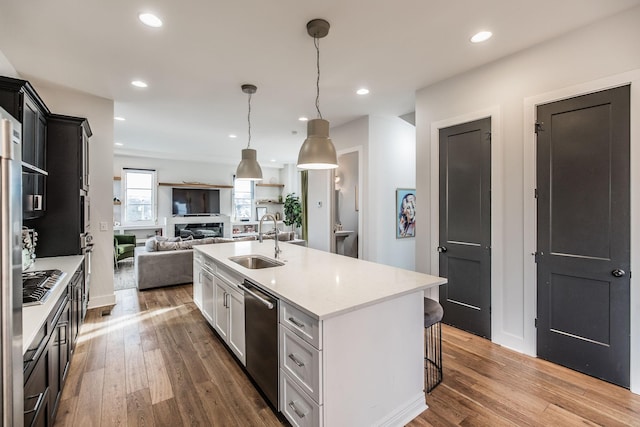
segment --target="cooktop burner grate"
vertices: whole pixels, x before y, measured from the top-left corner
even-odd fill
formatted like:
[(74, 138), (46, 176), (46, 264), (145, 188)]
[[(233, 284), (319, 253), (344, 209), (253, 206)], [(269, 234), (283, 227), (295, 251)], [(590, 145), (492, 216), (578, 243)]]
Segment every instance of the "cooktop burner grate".
[(55, 287), (65, 275), (62, 271), (55, 269), (50, 270), (44, 270), (24, 272), (22, 273), (23, 285), (23, 306), (26, 306), (42, 304), (46, 301), (51, 292), (51, 289)]

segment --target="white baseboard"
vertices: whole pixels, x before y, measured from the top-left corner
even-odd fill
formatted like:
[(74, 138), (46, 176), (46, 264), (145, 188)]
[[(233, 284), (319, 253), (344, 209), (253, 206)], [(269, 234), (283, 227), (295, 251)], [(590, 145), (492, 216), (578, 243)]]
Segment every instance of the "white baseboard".
[(110, 306), (114, 305), (116, 302), (115, 294), (114, 293), (110, 294), (96, 297), (91, 296), (88, 304), (88, 308), (90, 309), (99, 307)]
[(399, 408), (387, 417), (376, 424), (385, 427), (404, 426), (423, 412), (428, 409), (426, 402), (426, 397), (424, 393), (420, 393), (413, 400), (403, 407)]

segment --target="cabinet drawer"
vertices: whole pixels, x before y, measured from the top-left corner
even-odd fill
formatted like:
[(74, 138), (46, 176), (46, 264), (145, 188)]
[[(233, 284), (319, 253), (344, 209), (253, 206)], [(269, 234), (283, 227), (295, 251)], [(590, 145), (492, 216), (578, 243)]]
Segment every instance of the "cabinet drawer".
[(320, 322), (302, 311), (286, 303), (281, 302), (280, 311), (280, 323), (288, 328), (300, 337), (311, 344), (315, 347), (320, 350), (322, 349), (321, 330)]
[(281, 383), (281, 411), (293, 426), (298, 427), (317, 427), (322, 425), (322, 407), (316, 404), (307, 394), (303, 392), (285, 372), (281, 371), (280, 379)]
[(321, 404), (320, 375), (321, 357), (322, 353), (306, 342), (284, 326), (280, 325), (280, 340), (281, 346), (280, 357), (281, 355), (280, 367), (309, 395), (317, 402)]

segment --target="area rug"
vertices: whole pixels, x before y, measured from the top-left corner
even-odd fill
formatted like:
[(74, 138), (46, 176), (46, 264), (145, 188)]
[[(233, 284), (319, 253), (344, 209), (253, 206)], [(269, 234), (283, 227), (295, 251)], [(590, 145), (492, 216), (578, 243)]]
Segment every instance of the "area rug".
[(117, 267), (114, 266), (114, 291), (127, 289), (136, 288), (135, 272), (134, 263), (134, 257), (119, 261)]

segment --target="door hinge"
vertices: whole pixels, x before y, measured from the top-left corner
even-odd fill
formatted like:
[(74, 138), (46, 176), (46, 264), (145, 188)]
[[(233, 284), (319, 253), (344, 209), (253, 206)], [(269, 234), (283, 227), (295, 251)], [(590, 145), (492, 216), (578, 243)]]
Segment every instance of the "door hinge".
[(534, 132), (537, 134), (545, 130), (544, 127), (544, 123), (542, 122), (536, 122), (534, 126)]
[(537, 328), (538, 326), (538, 320), (536, 317), (534, 320), (534, 327)]
[(536, 198), (537, 200), (538, 196), (538, 192), (537, 188), (535, 189), (534, 190), (534, 198)]

